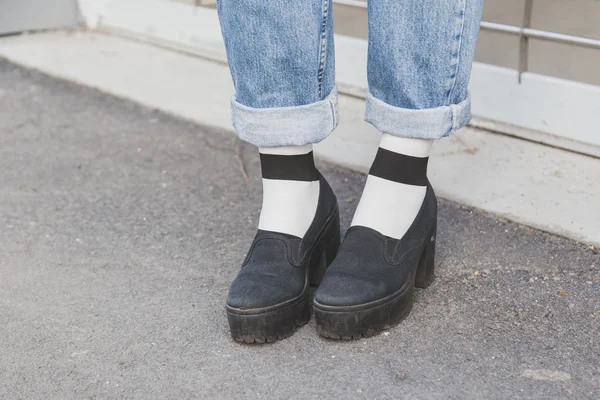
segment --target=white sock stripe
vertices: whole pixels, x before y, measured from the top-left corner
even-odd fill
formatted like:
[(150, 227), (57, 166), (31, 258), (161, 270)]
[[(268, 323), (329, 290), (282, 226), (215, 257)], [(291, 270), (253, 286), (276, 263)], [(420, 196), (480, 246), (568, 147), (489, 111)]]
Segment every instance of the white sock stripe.
[(380, 148), (385, 150), (378, 153), (380, 157), (375, 160), (370, 170), (375, 170), (380, 175), (368, 175), (364, 190), (352, 222), (350, 226), (365, 226), (373, 229), (384, 235), (397, 239), (401, 239), (412, 224), (423, 202), (427, 190), (426, 186), (409, 184), (380, 177), (380, 176), (394, 177), (396, 173), (407, 174), (401, 181), (407, 182), (411, 179), (403, 179), (412, 176), (418, 176), (426, 166), (425, 158), (429, 157), (432, 141), (427, 140), (402, 138), (383, 133), (381, 140)]
[(302, 186), (302, 185), (307, 186), (307, 187), (319, 182), (318, 180), (312, 181), (302, 181), (294, 180), (274, 179), (262, 178), (263, 184), (263, 189), (265, 184), (270, 185), (275, 185), (279, 183), (281, 183), (281, 188), (285, 188), (288, 185), (297, 185), (295, 184)]
[(310, 153), (313, 149), (312, 144), (308, 144), (301, 146), (289, 146), (266, 148), (268, 147), (259, 147), (259, 152), (263, 154), (280, 155), (299, 155), (306, 154)]
[(358, 225), (372, 228), (384, 235), (400, 240), (413, 222), (422, 204), (427, 188), (419, 186), (408, 185), (395, 182), (369, 175), (359, 204), (351, 224), (352, 227)]
[(320, 185), (320, 181), (302, 181), (263, 179), (263, 203), (258, 228), (262, 230), (284, 233), (302, 238), (310, 226), (314, 218), (318, 204)]
[(394, 136), (389, 134), (383, 133), (381, 139), (379, 147), (380, 147), (393, 152), (403, 154), (414, 157), (429, 157), (431, 150), (433, 140), (405, 138)]

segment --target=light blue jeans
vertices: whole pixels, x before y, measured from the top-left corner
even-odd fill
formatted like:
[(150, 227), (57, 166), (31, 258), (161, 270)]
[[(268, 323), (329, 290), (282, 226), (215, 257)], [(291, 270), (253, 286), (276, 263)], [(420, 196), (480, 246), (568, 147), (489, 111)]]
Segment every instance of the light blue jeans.
[[(301, 145), (323, 141), (338, 124), (335, 76), (332, 0), (218, 0), (218, 10), (230, 68), (236, 92), (231, 100), (233, 124), (241, 139), (261, 147)], [(381, 131), (401, 137), (437, 139), (450, 135), (471, 121), (470, 98), (467, 90), (482, 10), (482, 0), (369, 0), (368, 92), (365, 119)]]

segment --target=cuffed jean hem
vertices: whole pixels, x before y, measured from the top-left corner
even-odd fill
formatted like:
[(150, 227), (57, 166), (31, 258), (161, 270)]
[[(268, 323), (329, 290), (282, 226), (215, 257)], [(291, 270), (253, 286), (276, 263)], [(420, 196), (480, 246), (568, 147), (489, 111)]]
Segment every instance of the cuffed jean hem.
[(401, 137), (434, 140), (449, 136), (459, 129), (467, 125), (471, 118), (471, 103), (470, 96), (460, 103), (452, 105), (420, 110), (399, 108), (390, 105), (376, 98), (369, 92), (367, 94), (365, 120), (382, 132)]
[(320, 142), (326, 138), (336, 127), (338, 123), (338, 113), (337, 109), (338, 93), (335, 87), (325, 99), (310, 104), (299, 106), (271, 108), (256, 108), (248, 107), (237, 102), (234, 95), (231, 99), (232, 117), (233, 125), (240, 138), (245, 141), (260, 147), (298, 146)]

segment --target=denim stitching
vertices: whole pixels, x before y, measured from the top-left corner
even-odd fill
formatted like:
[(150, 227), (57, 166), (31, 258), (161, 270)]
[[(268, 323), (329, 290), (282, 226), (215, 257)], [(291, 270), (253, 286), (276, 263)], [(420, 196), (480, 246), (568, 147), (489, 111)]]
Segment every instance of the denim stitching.
[(453, 79), (452, 84), (447, 96), (446, 105), (450, 105), (453, 93), (456, 86), (457, 78), (460, 67), (460, 53), (462, 45), (462, 40), (464, 32), (465, 22), (465, 16), (467, 4), (467, 0), (463, 0), (462, 7), (457, 17), (460, 18), (460, 32), (457, 38), (458, 46), (456, 52), (456, 56), (452, 56), (456, 59), (456, 66), (453, 77), (452, 75), (451, 79)]
[(318, 77), (318, 89), (319, 99), (322, 100), (323, 99), (322, 86), (324, 75), (326, 61), (327, 39), (327, 26), (329, 11), (329, 0), (323, 0), (322, 7), (322, 24), (321, 39), (319, 60)]
[(329, 100), (332, 116), (332, 129), (336, 129), (335, 128), (337, 124), (337, 111), (333, 101)]
[(452, 126), (451, 133), (453, 133), (458, 129), (459, 121), (458, 111), (458, 106), (454, 105), (453, 104), (451, 109), (452, 113)]

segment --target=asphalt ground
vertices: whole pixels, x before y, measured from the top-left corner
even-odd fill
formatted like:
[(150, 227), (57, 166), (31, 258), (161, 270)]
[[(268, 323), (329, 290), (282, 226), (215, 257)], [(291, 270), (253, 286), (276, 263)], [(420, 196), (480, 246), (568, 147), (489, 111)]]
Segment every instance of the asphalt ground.
[[(263, 399), (600, 399), (600, 257), (598, 250), (440, 199), (436, 264), (437, 279), (430, 288), (418, 291), (414, 310), (402, 324), (374, 338), (348, 342), (320, 339), (312, 321), (287, 340), (260, 346), (241, 345), (230, 340), (224, 306), (227, 290), (252, 239), (260, 207), (260, 172), (256, 150), (235, 140), (233, 134), (201, 126), (90, 89), (42, 75), (0, 60), (0, 399), (150, 398)], [(330, 181), (340, 200), (343, 228), (347, 228), (366, 176), (322, 163), (318, 167)]]

